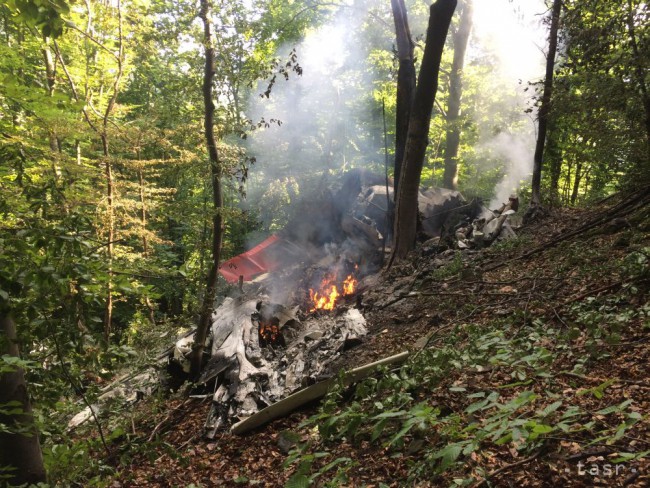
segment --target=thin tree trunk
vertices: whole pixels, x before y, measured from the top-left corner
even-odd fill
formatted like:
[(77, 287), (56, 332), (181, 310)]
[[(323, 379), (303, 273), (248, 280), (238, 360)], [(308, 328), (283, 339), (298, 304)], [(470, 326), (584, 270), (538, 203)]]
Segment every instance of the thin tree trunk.
[[(48, 45), (46, 44), (42, 51), (45, 68), (47, 92), (49, 97), (53, 97), (56, 83), (56, 70), (54, 60), (52, 54)], [(59, 151), (59, 145), (57, 139), (56, 131), (49, 128), (48, 133), (49, 145), (52, 152), (57, 154)], [(54, 167), (55, 176), (58, 180), (60, 176), (60, 171), (57, 166), (55, 160)], [(47, 43), (47, 39), (44, 39), (44, 43)]]
[[(144, 171), (142, 167), (138, 162), (139, 199), (140, 197), (141, 213), (141, 223), (143, 234), (142, 236), (143, 254), (148, 254), (149, 250), (147, 237), (146, 232), (147, 215), (146, 210), (145, 190)], [(137, 157), (138, 161), (140, 161), (140, 155), (138, 150)]]
[(645, 114), (645, 123), (647, 142), (647, 151), (648, 157), (650, 160), (650, 96), (648, 92), (648, 88), (646, 82), (646, 77), (644, 69), (644, 65), (638, 44), (635, 29), (635, 24), (632, 1), (628, 0), (628, 14), (627, 18), (628, 30), (634, 58), (634, 71), (641, 93)]
[(430, 8), (430, 15), (424, 53), (409, 123), (407, 140), (400, 182), (396, 200), (396, 215), (394, 227), (394, 244), (389, 267), (396, 258), (404, 258), (415, 246), (417, 223), (419, 186), (427, 145), (432, 111), (438, 84), (439, 69), (444, 46), (451, 19), (457, 3), (457, 0), (437, 0)]
[(556, 205), (560, 202), (559, 187), (559, 183), (562, 166), (562, 151), (560, 141), (560, 136), (559, 131), (555, 122), (552, 119), (549, 124), (549, 133), (547, 145), (547, 158), (550, 164), (550, 200), (552, 205)]
[(570, 161), (567, 168), (567, 174), (564, 183), (562, 195), (563, 197), (563, 201), (565, 205), (568, 205), (569, 201), (569, 190), (571, 183), (572, 168), (572, 164)]
[[(138, 161), (139, 199), (140, 197), (141, 211), (142, 238), (143, 254), (146, 256), (149, 252), (148, 240), (146, 233), (146, 224), (147, 220), (145, 190), (144, 170), (140, 162), (140, 152), (138, 148), (136, 152), (136, 157)], [(145, 296), (144, 301), (149, 313), (149, 320), (154, 325), (156, 324), (154, 307), (149, 297)]]
[(557, 48), (557, 38), (562, 0), (554, 0), (552, 8), (551, 21), (549, 37), (549, 48), (547, 56), (546, 69), (543, 93), (538, 116), (538, 135), (535, 148), (532, 181), (532, 188), (531, 205), (536, 207), (541, 205), (541, 178), (543, 162), (543, 155), (552, 94), (555, 59)]
[[(7, 428), (0, 430), (0, 466), (15, 468), (9, 474), (9, 478), (2, 481), (11, 485), (35, 484), (46, 481), (46, 477), (39, 440), (32, 413), (24, 372), (21, 368), (17, 368), (12, 371), (0, 374), (0, 405), (6, 405), (14, 401), (23, 413), (0, 413), (0, 424)], [(2, 353), (12, 357), (20, 357), (20, 355), (14, 322), (8, 312), (0, 309), (0, 329), (1, 333), (0, 342)]]
[(443, 182), (445, 188), (456, 190), (458, 183), (458, 152), (460, 140), (460, 130), (459, 117), (461, 109), (462, 87), (462, 74), (466, 50), (472, 26), (473, 12), (473, 0), (465, 0), (462, 10), (459, 24), (457, 29), (452, 36), (454, 48), (454, 53), (450, 78), (450, 90), (448, 99), (446, 143)]
[(397, 84), (396, 107), (395, 151), (394, 172), (394, 194), (397, 195), (400, 179), (407, 137), (409, 118), (416, 86), (416, 75), (414, 61), (414, 43), (411, 36), (404, 0), (391, 0), (396, 34), (397, 54), (399, 62)]
[(215, 67), (215, 51), (213, 45), (211, 26), (209, 17), (210, 9), (209, 0), (200, 0), (200, 17), (203, 21), (204, 33), (205, 63), (203, 86), (203, 94), (205, 110), (204, 121), (205, 138), (210, 161), (214, 212), (213, 218), (212, 253), (212, 264), (208, 275), (206, 291), (203, 301), (198, 325), (194, 340), (191, 360), (190, 375), (194, 378), (198, 377), (201, 369), (203, 353), (210, 324), (210, 319), (216, 295), (216, 290), (218, 279), (218, 271), (223, 235), (223, 221), (221, 211), (223, 204), (223, 198), (220, 179), (221, 175), (221, 168), (214, 130), (214, 114), (215, 108), (212, 97), (212, 85)]
[(107, 238), (108, 242), (106, 247), (108, 263), (108, 276), (104, 320), (104, 339), (108, 345), (112, 328), (112, 313), (113, 309), (112, 284), (112, 269), (114, 230), (113, 188), (112, 167), (109, 154), (109, 146), (107, 134), (103, 133), (101, 137), (104, 159), (104, 168), (106, 184), (107, 206), (108, 219), (107, 226)]
[(112, 94), (105, 110), (102, 122), (101, 138), (103, 151), (107, 192), (108, 232), (108, 243), (107, 248), (108, 270), (107, 295), (106, 299), (104, 321), (104, 334), (106, 342), (109, 342), (112, 329), (112, 314), (113, 308), (112, 287), (112, 274), (113, 244), (115, 232), (114, 225), (114, 189), (112, 173), (112, 164), (109, 152), (108, 127), (109, 119), (116, 102), (119, 91), (119, 87), (123, 73), (123, 66), (124, 52), (122, 28), (122, 15), (121, 0), (118, 0), (116, 5), (118, 17), (118, 51), (116, 56), (117, 64), (117, 71), (112, 88)]
[(576, 168), (575, 177), (574, 181), (573, 188), (570, 200), (571, 204), (574, 205), (577, 199), (582, 176), (582, 163), (578, 161)]

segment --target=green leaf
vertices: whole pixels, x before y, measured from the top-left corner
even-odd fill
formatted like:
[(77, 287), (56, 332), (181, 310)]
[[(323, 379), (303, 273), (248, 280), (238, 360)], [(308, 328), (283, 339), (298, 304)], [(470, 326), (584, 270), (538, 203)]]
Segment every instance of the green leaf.
[(306, 475), (297, 473), (290, 477), (285, 484), (285, 488), (308, 488), (310, 483), (309, 479)]
[(513, 437), (512, 433), (508, 433), (495, 441), (494, 443), (497, 445), (502, 445), (510, 441)]
[(373, 441), (373, 442), (379, 438), (383, 432), (385, 426), (388, 420), (389, 419), (381, 419), (375, 426), (372, 433), (371, 437), (371, 441)]
[(315, 481), (317, 477), (329, 471), (340, 464), (344, 463), (348, 463), (352, 461), (350, 457), (339, 457), (334, 460), (323, 467), (314, 475), (310, 479), (310, 481)]
[(542, 424), (536, 424), (533, 429), (532, 432), (539, 435), (548, 433), (553, 431), (554, 427), (548, 425)]
[(468, 413), (472, 413), (482, 409), (486, 407), (489, 403), (488, 399), (485, 399), (485, 400), (478, 402), (472, 404), (466, 408), (465, 412)]
[(549, 405), (539, 412), (538, 413), (540, 416), (545, 417), (549, 416), (549, 415), (557, 410), (563, 403), (562, 401), (557, 401)]
[(403, 410), (395, 412), (385, 412), (372, 417), (373, 420), (385, 419), (389, 418), (400, 417), (404, 416), (407, 412)]
[(440, 470), (444, 471), (446, 469), (453, 464), (460, 455), (463, 449), (463, 444), (459, 443), (453, 443), (455, 444), (450, 444), (435, 454), (434, 457), (435, 458), (441, 459)]
[(389, 445), (393, 445), (398, 442), (410, 431), (414, 424), (412, 423), (408, 423), (401, 428), (391, 439), (389, 443)]
[(646, 457), (650, 454), (650, 450), (641, 452), (637, 453), (619, 453), (619, 457), (612, 459), (611, 458), (611, 462), (616, 464), (641, 459)]
[(485, 392), (479, 392), (469, 395), (467, 395), (467, 398), (471, 399), (478, 398), (483, 398), (487, 395), (486, 394)]
[(617, 405), (613, 405), (608, 407), (607, 407), (596, 412), (596, 414), (602, 415), (606, 415), (619, 411), (619, 406)]
[(515, 387), (520, 386), (525, 386), (530, 384), (534, 381), (532, 379), (528, 379), (530, 380), (516, 382), (507, 384), (505, 385), (500, 385), (496, 388), (500, 389), (503, 389)]

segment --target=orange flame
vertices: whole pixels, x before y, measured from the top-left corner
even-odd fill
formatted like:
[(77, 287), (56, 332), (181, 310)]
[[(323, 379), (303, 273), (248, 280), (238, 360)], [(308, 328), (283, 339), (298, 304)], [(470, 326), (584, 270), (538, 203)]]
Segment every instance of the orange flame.
[(356, 290), (357, 284), (358, 284), (358, 280), (352, 275), (348, 275), (348, 277), (344, 280), (343, 285), (344, 295), (349, 295), (353, 294)]
[(280, 335), (280, 330), (278, 325), (272, 324), (260, 323), (259, 328), (259, 333), (261, 337), (267, 342), (273, 343), (276, 342)]
[(314, 311), (318, 309), (327, 310), (333, 310), (341, 296), (347, 296), (355, 293), (358, 281), (351, 273), (343, 282), (342, 287), (342, 294), (334, 281), (335, 281), (333, 277), (326, 277), (321, 283), (319, 290), (314, 292), (313, 288), (309, 290), (310, 298), (313, 304), (313, 308), (309, 311)]

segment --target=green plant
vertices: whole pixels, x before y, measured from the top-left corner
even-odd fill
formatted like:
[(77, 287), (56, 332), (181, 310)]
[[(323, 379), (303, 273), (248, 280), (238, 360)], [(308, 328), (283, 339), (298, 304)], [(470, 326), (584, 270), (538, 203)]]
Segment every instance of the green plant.
[(430, 273), (430, 277), (434, 279), (439, 281), (444, 280), (450, 278), (459, 274), (463, 268), (462, 253), (458, 251), (454, 255), (453, 260), (441, 267), (435, 270)]

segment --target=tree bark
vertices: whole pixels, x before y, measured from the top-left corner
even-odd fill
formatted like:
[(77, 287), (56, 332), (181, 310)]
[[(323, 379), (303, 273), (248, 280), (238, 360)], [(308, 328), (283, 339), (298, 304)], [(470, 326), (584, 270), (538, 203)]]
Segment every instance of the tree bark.
[(452, 35), (454, 50), (450, 80), (450, 90), (448, 99), (446, 144), (443, 180), (443, 187), (456, 190), (458, 183), (458, 152), (460, 140), (460, 130), (459, 117), (461, 110), (462, 86), (462, 73), (464, 65), (464, 59), (472, 26), (473, 14), (473, 0), (464, 0), (458, 27)]
[(108, 223), (108, 243), (107, 248), (108, 270), (107, 295), (106, 299), (104, 321), (104, 335), (106, 343), (108, 344), (112, 330), (112, 313), (113, 309), (112, 286), (112, 274), (113, 244), (115, 231), (114, 227), (114, 189), (112, 173), (112, 164), (109, 152), (108, 127), (109, 119), (116, 102), (119, 91), (119, 86), (123, 73), (123, 67), (124, 51), (122, 29), (122, 17), (121, 0), (117, 0), (118, 28), (118, 51), (116, 55), (117, 67), (117, 72), (113, 84), (111, 97), (104, 112), (100, 137), (102, 142), (104, 165), (106, 182)]
[(215, 107), (212, 97), (212, 85), (215, 72), (215, 50), (213, 45), (211, 24), (209, 18), (210, 5), (208, 0), (200, 0), (200, 17), (203, 21), (204, 33), (205, 63), (203, 86), (203, 96), (205, 109), (204, 120), (205, 136), (211, 170), (211, 178), (213, 194), (213, 206), (214, 210), (212, 240), (212, 264), (208, 275), (206, 293), (203, 300), (199, 321), (194, 339), (191, 361), (190, 374), (193, 378), (197, 378), (201, 369), (204, 348), (210, 325), (210, 320), (215, 298), (218, 278), (218, 272), (223, 236), (223, 221), (221, 211), (223, 204), (223, 198), (221, 186), (221, 166), (214, 131), (214, 115)]
[[(14, 468), (5, 482), (10, 485), (34, 484), (47, 481), (39, 441), (38, 433), (35, 427), (24, 372), (21, 368), (17, 368), (13, 371), (0, 374), (0, 405), (5, 405), (10, 402), (15, 402), (23, 412), (18, 414), (8, 414), (0, 413), (0, 424), (7, 426), (11, 432), (0, 431), (0, 467), (8, 466)], [(0, 341), (2, 353), (12, 357), (20, 357), (14, 322), (7, 311), (0, 309), (0, 330), (2, 334)]]
[(140, 203), (141, 207), (140, 218), (143, 232), (142, 236), (143, 254), (147, 255), (149, 251), (148, 241), (146, 233), (147, 214), (146, 205), (145, 192), (146, 194), (145, 186), (144, 173), (144, 169), (142, 163), (140, 159), (140, 154), (137, 150), (138, 170), (139, 192)]
[(543, 162), (543, 155), (548, 123), (552, 94), (555, 59), (557, 48), (557, 42), (560, 14), (562, 4), (562, 0), (554, 0), (552, 8), (551, 21), (549, 36), (549, 47), (547, 57), (545, 78), (542, 98), (538, 116), (538, 134), (534, 156), (534, 162), (532, 178), (532, 186), (531, 207), (536, 207), (541, 205), (541, 178)]
[(650, 96), (648, 92), (648, 87), (646, 83), (646, 77), (641, 53), (638, 45), (635, 27), (634, 10), (631, 0), (628, 0), (628, 9), (627, 22), (631, 45), (634, 58), (634, 71), (642, 98), (645, 114), (645, 123), (647, 143), (647, 153), (650, 160)]
[(574, 205), (577, 199), (582, 176), (582, 163), (578, 161), (576, 168), (575, 177), (574, 181), (573, 188), (570, 200), (571, 204)]
[(570, 160), (567, 166), (567, 174), (564, 183), (562, 194), (562, 201), (565, 205), (569, 205), (569, 190), (571, 183), (571, 179), (573, 166)]
[(394, 227), (394, 244), (389, 267), (396, 258), (404, 258), (415, 245), (417, 224), (418, 196), (421, 175), (428, 139), (432, 111), (438, 84), (438, 76), (442, 53), (452, 16), (457, 4), (457, 0), (437, 0), (430, 8), (430, 16), (427, 31), (425, 48), (409, 122), (408, 133), (400, 183), (396, 200), (396, 215)]
[(395, 150), (394, 173), (394, 194), (397, 195), (401, 174), (401, 169), (405, 151), (410, 113), (416, 86), (416, 76), (414, 62), (414, 43), (411, 36), (404, 0), (391, 0), (396, 34), (397, 53), (399, 64), (397, 82), (396, 109)]
[(557, 205), (560, 203), (559, 184), (562, 166), (562, 149), (560, 141), (560, 131), (557, 123), (552, 120), (549, 123), (549, 133), (546, 150), (547, 154), (547, 159), (550, 164), (550, 201), (552, 205)]
[[(56, 83), (56, 69), (53, 57), (49, 47), (47, 44), (47, 39), (44, 39), (45, 46), (42, 51), (44, 61), (47, 86), (47, 92), (49, 97), (53, 97)], [(58, 141), (56, 131), (52, 129), (48, 129), (48, 136), (51, 152), (55, 154), (60, 152), (60, 145)], [(60, 176), (60, 171), (55, 160), (54, 162), (54, 174), (57, 180)]]

